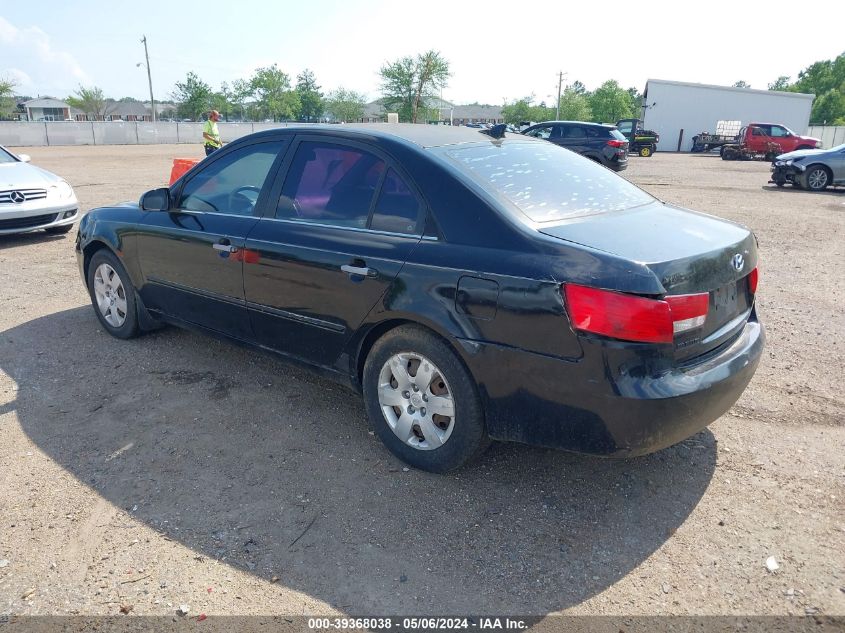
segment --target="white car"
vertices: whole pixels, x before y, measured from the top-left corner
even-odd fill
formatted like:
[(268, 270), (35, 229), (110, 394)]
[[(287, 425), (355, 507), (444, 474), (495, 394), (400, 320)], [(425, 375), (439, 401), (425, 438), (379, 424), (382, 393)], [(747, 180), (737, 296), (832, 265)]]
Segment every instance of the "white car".
[(44, 228), (48, 233), (59, 234), (70, 232), (79, 214), (79, 204), (72, 187), (64, 180), (50, 172), (30, 164), (30, 157), (24, 154), (16, 155), (0, 146), (0, 235), (27, 232)]

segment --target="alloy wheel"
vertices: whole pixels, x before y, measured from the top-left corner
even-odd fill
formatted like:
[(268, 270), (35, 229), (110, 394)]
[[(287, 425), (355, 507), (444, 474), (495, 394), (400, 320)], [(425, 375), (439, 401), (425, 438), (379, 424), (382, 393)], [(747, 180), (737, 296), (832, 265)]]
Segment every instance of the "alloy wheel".
[(807, 176), (807, 181), (808, 187), (812, 190), (820, 190), (826, 187), (828, 180), (828, 176), (827, 171), (821, 168), (818, 168), (811, 171)]

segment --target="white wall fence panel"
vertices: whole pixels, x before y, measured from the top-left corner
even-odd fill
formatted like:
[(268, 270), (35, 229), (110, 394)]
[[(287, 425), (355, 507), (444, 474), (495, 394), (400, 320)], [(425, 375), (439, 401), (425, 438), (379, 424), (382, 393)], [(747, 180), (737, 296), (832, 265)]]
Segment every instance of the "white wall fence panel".
[(810, 125), (808, 129), (807, 135), (816, 138), (820, 139), (823, 143), (824, 148), (831, 148), (845, 143), (845, 126), (814, 126)]
[[(92, 133), (94, 139), (93, 144), (98, 145), (115, 145), (138, 144), (138, 139), (137, 124), (133, 122), (114, 122), (108, 121), (98, 125), (93, 122), (83, 123), (79, 124), (89, 126), (89, 139)], [(77, 143), (56, 142), (54, 134), (54, 130), (51, 126), (48, 130), (50, 145), (72, 145)], [(62, 126), (56, 126), (55, 131), (62, 131)]]
[(0, 122), (0, 145), (15, 146), (42, 146), (47, 145), (46, 127), (44, 123), (28, 122)]
[[(25, 122), (9, 121), (0, 123), (0, 145), (11, 147), (44, 146), (166, 144), (202, 144), (203, 123), (195, 122), (180, 123), (172, 122), (130, 122), (114, 121), (72, 122), (61, 121), (51, 122)], [(222, 141), (228, 142), (254, 132), (293, 125), (286, 123), (218, 123)]]

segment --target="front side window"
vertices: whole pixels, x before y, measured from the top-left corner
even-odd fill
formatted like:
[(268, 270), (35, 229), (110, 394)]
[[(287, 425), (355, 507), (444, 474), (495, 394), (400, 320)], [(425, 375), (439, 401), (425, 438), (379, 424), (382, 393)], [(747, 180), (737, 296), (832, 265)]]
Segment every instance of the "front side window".
[(785, 137), (789, 136), (789, 132), (783, 126), (773, 125), (771, 129), (771, 136), (776, 137)]
[(180, 196), (179, 208), (194, 211), (248, 216), (252, 214), (262, 188), (272, 166), (284, 145), (283, 140), (250, 145), (231, 152), (215, 161), (191, 178), (184, 186)]
[(551, 134), (551, 126), (544, 126), (527, 132), (527, 135), (533, 137), (548, 140)]
[(301, 142), (297, 149), (284, 183), (276, 212), (276, 218), (360, 228), (365, 228), (376, 189), (381, 180), (385, 167), (384, 161), (369, 152), (351, 147), (320, 142)]

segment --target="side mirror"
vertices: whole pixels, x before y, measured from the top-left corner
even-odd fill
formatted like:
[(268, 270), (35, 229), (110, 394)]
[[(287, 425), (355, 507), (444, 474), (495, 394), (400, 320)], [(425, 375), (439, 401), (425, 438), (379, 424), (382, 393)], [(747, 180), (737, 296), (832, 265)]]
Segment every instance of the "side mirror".
[(18, 154), (17, 156), (21, 162), (28, 163), (32, 160), (31, 159), (30, 155), (26, 154)]
[(142, 195), (139, 204), (140, 208), (146, 211), (165, 211), (169, 210), (171, 202), (170, 197), (170, 192), (169, 188), (159, 188), (147, 192)]

